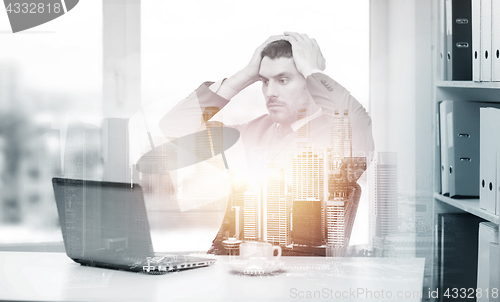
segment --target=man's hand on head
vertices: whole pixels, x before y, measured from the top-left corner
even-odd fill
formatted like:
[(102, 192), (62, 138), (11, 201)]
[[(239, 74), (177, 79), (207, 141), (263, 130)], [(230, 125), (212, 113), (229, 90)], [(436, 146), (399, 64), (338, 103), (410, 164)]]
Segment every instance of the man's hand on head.
[(228, 87), (231, 92), (229, 93), (217, 93), (228, 100), (245, 88), (259, 80), (259, 72), (261, 61), (261, 53), (264, 48), (270, 43), (274, 41), (279, 40), (285, 39), (285, 35), (277, 35), (270, 37), (262, 44), (256, 49), (251, 59), (247, 65), (242, 69), (232, 76), (226, 79), (223, 83), (224, 86)]
[(244, 68), (245, 74), (255, 82), (255, 81), (259, 80), (259, 72), (261, 61), (262, 59), (261, 54), (265, 47), (270, 43), (278, 40), (282, 40), (286, 39), (284, 35), (273, 35), (275, 36), (270, 36), (265, 42), (258, 47), (256, 49), (250, 61), (246, 67)]
[(292, 46), (293, 57), (297, 70), (305, 77), (311, 74), (314, 69), (323, 71), (326, 66), (326, 61), (322, 54), (318, 44), (315, 39), (311, 39), (305, 34), (301, 34), (293, 32), (284, 32), (285, 36), (284, 40), (286, 40), (290, 42)]

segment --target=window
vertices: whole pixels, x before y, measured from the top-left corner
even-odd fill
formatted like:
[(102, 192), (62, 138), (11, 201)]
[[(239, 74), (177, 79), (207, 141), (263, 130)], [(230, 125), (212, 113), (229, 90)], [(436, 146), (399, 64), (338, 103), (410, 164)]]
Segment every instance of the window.
[(27, 243), (57, 241), (62, 241), (52, 187), (51, 178), (62, 175), (64, 150), (63, 145), (68, 118), (72, 116), (87, 123), (99, 123), (101, 117), (102, 95), (102, 3), (98, 1), (80, 1), (77, 7), (61, 17), (32, 29), (12, 35), (6, 14), (0, 13), (0, 44), (2, 45), (0, 53), (0, 245), (6, 243)]

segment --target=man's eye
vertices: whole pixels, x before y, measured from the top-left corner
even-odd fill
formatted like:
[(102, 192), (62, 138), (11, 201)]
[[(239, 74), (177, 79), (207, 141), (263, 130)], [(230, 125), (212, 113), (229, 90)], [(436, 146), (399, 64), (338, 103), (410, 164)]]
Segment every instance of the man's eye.
[(279, 78), (279, 83), (282, 84), (287, 84), (289, 80), (287, 79), (289, 78), (281, 78), (280, 80)]
[(264, 79), (261, 79), (261, 80), (263, 84), (263, 85), (267, 85), (268, 84), (268, 80)]

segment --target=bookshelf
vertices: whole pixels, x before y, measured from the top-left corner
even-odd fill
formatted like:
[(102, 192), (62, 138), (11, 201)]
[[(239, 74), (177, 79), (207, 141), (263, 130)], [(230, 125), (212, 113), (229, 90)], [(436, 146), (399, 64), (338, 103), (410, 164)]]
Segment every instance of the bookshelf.
[(439, 80), (437, 81), (436, 82), (436, 87), (441, 88), (466, 88), (487, 89), (500, 89), (500, 82), (483, 82), (461, 81), (447, 81)]
[(445, 203), (460, 210), (467, 212), (486, 220), (496, 224), (500, 223), (499, 222), (499, 217), (480, 208), (479, 205), (479, 199), (456, 199), (447, 197), (442, 195), (438, 193), (434, 193), (434, 198), (439, 202)]
[[(449, 81), (442, 79), (439, 44), (442, 37), (440, 30), (440, 19), (439, 10), (440, 0), (433, 0), (432, 9), (432, 47), (433, 51), (432, 58), (432, 77), (431, 82), (433, 94), (432, 106), (434, 137), (434, 146), (433, 164), (435, 176), (434, 181), (433, 204), (433, 215), (436, 226), (433, 266), (434, 271), (433, 274), (432, 286), (437, 287), (439, 283), (440, 274), (438, 250), (440, 251), (439, 245), (440, 239), (437, 235), (439, 226), (438, 221), (439, 215), (445, 213), (467, 213), (498, 225), (500, 222), (499, 216), (484, 210), (479, 206), (479, 199), (464, 199), (450, 198), (439, 193), (441, 179), (440, 172), (441, 163), (439, 145), (439, 125), (437, 116), (439, 113), (439, 102), (445, 100), (451, 100), (461, 102), (469, 101), (478, 102), (489, 102), (500, 103), (500, 82)], [(448, 249), (444, 243), (442, 249)]]

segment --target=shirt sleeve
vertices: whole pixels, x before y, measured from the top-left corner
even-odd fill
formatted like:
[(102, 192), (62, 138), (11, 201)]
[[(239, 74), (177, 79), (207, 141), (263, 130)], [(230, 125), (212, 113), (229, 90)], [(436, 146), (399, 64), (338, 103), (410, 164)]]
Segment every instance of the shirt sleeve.
[(161, 131), (167, 138), (172, 139), (193, 133), (199, 130), (206, 121), (203, 118), (203, 114), (209, 110), (221, 110), (229, 101), (216, 93), (211, 89), (217, 89), (220, 84), (211, 82), (205, 82), (187, 97), (181, 101), (173, 108), (160, 120), (159, 125)]
[(306, 79), (309, 92), (318, 106), (320, 106), (325, 114), (334, 117), (336, 111), (347, 111), (352, 130), (352, 145), (353, 157), (367, 157), (367, 164), (373, 159), (374, 143), (373, 139), (371, 118), (368, 114), (363, 106), (350, 94), (348, 90), (322, 72), (315, 72), (310, 75)]

